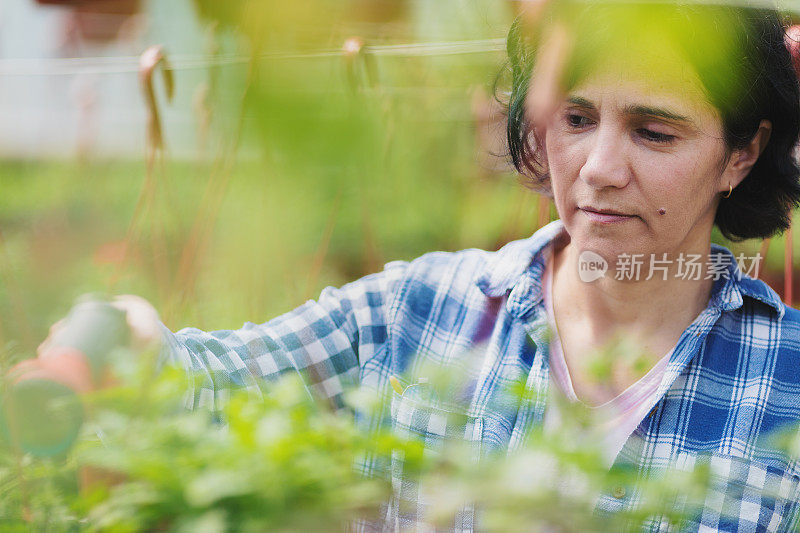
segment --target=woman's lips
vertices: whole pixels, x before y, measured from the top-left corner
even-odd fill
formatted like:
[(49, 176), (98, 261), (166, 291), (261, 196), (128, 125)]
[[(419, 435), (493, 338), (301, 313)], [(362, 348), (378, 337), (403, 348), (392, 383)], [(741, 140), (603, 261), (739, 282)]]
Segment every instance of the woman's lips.
[(579, 210), (586, 215), (589, 220), (595, 222), (603, 224), (611, 224), (624, 222), (636, 218), (636, 215), (621, 215), (601, 213), (584, 209)]

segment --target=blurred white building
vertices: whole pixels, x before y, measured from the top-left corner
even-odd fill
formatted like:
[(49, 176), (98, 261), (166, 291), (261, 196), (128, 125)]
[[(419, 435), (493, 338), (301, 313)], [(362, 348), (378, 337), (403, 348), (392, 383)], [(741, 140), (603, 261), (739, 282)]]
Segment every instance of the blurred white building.
[[(137, 74), (137, 56), (150, 44), (163, 44), (170, 56), (200, 56), (208, 49), (206, 32), (196, 16), (190, 0), (140, 0), (138, 13), (131, 17), (112, 14), (85, 15), (78, 19), (72, 6), (44, 5), (36, 0), (1, 0), (0, 5), (0, 157), (27, 158), (73, 156), (83, 151), (89, 155), (112, 156), (140, 156), (144, 153), (146, 112)], [(170, 154), (177, 157), (192, 155), (196, 149), (197, 118), (192, 104), (195, 93), (206, 78), (206, 71), (200, 67), (176, 71), (175, 98), (171, 105), (165, 105), (162, 78), (158, 76), (157, 87)], [(119, 4), (136, 5), (136, 1), (122, 0)]]
[[(144, 154), (147, 112), (138, 77), (138, 57), (150, 45), (161, 44), (175, 67), (175, 100), (166, 105), (161, 75), (156, 76), (156, 86), (168, 152), (172, 158), (192, 158), (201, 150), (203, 113), (198, 111), (197, 99), (208, 79), (208, 70), (204, 65), (210, 45), (209, 30), (197, 17), (193, 0), (0, 0), (0, 158), (72, 157), (79, 155), (106, 157), (140, 157)], [(405, 37), (414, 42), (446, 42), (494, 38), (504, 35), (510, 21), (506, 15), (520, 2), (505, 0), (353, 0), (352, 6), (364, 19), (358, 31), (383, 33), (383, 24), (401, 20), (413, 30)], [(240, 86), (236, 86), (247, 66), (233, 61), (219, 70), (217, 87), (226, 101), (238, 102)], [(225, 57), (237, 54), (235, 39), (227, 37), (220, 46)], [(91, 7), (93, 14), (78, 10), (76, 3)], [(131, 16), (112, 13), (133, 9), (137, 11)]]

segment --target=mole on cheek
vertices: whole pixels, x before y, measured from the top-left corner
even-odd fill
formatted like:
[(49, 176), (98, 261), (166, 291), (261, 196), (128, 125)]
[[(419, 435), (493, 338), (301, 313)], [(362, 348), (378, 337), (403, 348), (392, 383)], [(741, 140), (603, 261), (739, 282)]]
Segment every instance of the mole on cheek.
[(658, 212), (660, 215), (664, 215), (666, 212), (667, 211), (663, 208), (660, 208), (658, 211)]

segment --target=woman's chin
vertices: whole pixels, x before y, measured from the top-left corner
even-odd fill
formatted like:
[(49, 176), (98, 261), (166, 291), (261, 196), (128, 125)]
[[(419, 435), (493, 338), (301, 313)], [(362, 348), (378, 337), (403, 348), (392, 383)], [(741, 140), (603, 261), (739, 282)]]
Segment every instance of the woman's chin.
[(573, 239), (572, 244), (576, 245), (574, 251), (578, 264), (578, 268), (599, 268), (600, 263), (611, 274), (622, 265), (631, 265), (634, 269), (636, 263), (643, 265), (653, 251), (643, 246), (637, 246), (632, 241), (622, 242), (606, 239), (595, 239), (577, 240)]
[(578, 252), (590, 251), (600, 255), (610, 262), (616, 261), (617, 257), (623, 255), (648, 254), (653, 251), (644, 243), (639, 243), (638, 240), (630, 236), (625, 237), (621, 237), (590, 235), (582, 235), (577, 237), (573, 236), (570, 245)]

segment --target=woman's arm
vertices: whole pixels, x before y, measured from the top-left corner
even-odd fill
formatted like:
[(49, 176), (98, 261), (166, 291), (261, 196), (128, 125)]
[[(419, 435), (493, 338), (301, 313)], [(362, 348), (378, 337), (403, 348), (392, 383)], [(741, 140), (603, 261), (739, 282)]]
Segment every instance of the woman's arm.
[(329, 287), (323, 290), (318, 300), (307, 302), (296, 309), (262, 324), (246, 323), (241, 329), (204, 332), (194, 328), (186, 328), (174, 333), (161, 324), (162, 340), (161, 360), (198, 373), (203, 377), (198, 386), (191, 386), (187, 403), (190, 408), (201, 407), (215, 408), (219, 397), (231, 386), (242, 386), (257, 390), (260, 379), (272, 380), (292, 371), (301, 374), (313, 397), (327, 401), (336, 409), (344, 405), (341, 395), (346, 388), (359, 383), (361, 370), (369, 361), (382, 356), (387, 336), (388, 313), (395, 290), (406, 270), (407, 262), (388, 263), (382, 272), (370, 275), (339, 288)]

